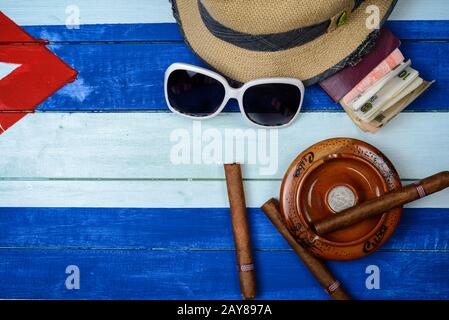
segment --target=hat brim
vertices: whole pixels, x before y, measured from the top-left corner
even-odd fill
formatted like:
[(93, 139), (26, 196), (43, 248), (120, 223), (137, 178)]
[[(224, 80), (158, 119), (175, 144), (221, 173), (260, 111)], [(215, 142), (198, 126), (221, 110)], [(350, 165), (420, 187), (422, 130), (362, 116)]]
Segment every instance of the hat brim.
[(368, 41), (375, 31), (367, 27), (367, 7), (375, 4), (379, 9), (382, 24), (392, 12), (397, 0), (376, 0), (364, 1), (351, 15), (346, 24), (304, 45), (284, 50), (272, 52), (256, 51), (247, 50), (217, 38), (209, 31), (201, 16), (197, 0), (172, 0), (174, 14), (181, 28), (186, 41), (193, 51), (205, 62), (229, 78), (242, 83), (260, 78), (273, 77), (293, 77), (301, 80), (308, 86), (329, 76), (344, 67), (349, 57), (356, 55), (366, 46)]

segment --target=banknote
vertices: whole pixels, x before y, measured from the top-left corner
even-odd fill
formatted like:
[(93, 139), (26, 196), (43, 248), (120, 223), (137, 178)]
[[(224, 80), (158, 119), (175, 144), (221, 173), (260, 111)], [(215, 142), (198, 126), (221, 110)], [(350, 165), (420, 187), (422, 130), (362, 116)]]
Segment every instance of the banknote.
[(376, 133), (379, 129), (376, 125), (373, 125), (369, 123), (361, 121), (361, 119), (359, 119), (355, 113), (351, 108), (344, 104), (342, 100), (341, 105), (353, 122), (361, 129), (366, 132)]
[(372, 121), (374, 119), (380, 114), (385, 111), (390, 109), (393, 106), (399, 101), (403, 99), (405, 97), (411, 94), (411, 93), (422, 85), (424, 81), (423, 79), (418, 77), (405, 89), (399, 94), (392, 99), (386, 104), (381, 108), (369, 117), (367, 118), (362, 119), (363, 121), (368, 122)]
[(428, 89), (435, 81), (428, 82), (419, 77), (412, 82), (412, 83), (399, 93), (392, 98), (385, 107), (377, 111), (372, 117), (372, 119), (366, 120), (362, 120), (353, 109), (346, 105), (342, 100), (341, 105), (352, 120), (359, 128), (366, 132), (375, 133), (381, 128), (391, 121), (392, 119), (412, 103)]
[(373, 118), (374, 115), (392, 105), (400, 99), (395, 100), (394, 97), (401, 95), (403, 97), (418, 87), (422, 82), (418, 84), (413, 82), (419, 77), (419, 72), (411, 67), (408, 67), (395, 77), (385, 84), (386, 85), (367, 101), (363, 107), (356, 111), (356, 113), (363, 121), (367, 121)]
[(423, 81), (420, 86), (410, 93), (398, 101), (393, 105), (376, 116), (369, 124), (371, 129), (373, 127), (379, 129), (388, 123), (397, 115), (401, 112), (417, 99), (420, 96), (429, 89), (429, 87), (435, 83), (435, 81)]
[(404, 70), (411, 65), (411, 59), (406, 62), (402, 63), (389, 73), (380, 80), (378, 81), (367, 90), (359, 97), (357, 98), (351, 103), (348, 105), (354, 110), (359, 110), (363, 106), (378, 92), (392, 79), (398, 75)]
[(384, 77), (401, 63), (404, 62), (405, 58), (399, 49), (396, 49), (374, 69), (360, 82), (346, 95), (343, 98), (343, 102), (347, 105), (351, 104), (355, 99), (359, 97), (367, 90), (378, 81)]

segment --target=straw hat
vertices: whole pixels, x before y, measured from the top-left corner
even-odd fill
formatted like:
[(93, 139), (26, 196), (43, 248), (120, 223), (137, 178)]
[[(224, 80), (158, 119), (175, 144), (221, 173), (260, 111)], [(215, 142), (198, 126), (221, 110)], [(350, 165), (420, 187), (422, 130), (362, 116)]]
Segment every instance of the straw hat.
[(242, 83), (258, 78), (269, 77), (294, 77), (302, 80), (308, 85), (321, 81), (349, 64), (357, 62), (373, 45), (379, 32), (370, 26), (372, 19), (377, 17), (381, 24), (387, 19), (396, 4), (397, 0), (235, 0), (171, 0), (174, 13), (187, 43), (202, 60), (229, 78)]

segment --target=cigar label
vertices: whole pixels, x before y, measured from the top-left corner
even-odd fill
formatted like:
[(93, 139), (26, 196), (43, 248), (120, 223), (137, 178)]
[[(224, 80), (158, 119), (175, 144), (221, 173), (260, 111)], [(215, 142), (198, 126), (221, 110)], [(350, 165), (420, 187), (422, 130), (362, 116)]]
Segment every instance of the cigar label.
[(254, 269), (254, 264), (246, 264), (242, 265), (239, 265), (239, 271), (242, 272), (246, 272), (253, 271)]
[(327, 291), (329, 295), (330, 294), (334, 292), (341, 286), (341, 282), (337, 280), (335, 281), (330, 285), (328, 287), (326, 291)]
[(424, 188), (421, 184), (417, 183), (414, 184), (420, 198), (423, 198), (427, 196), (427, 194)]

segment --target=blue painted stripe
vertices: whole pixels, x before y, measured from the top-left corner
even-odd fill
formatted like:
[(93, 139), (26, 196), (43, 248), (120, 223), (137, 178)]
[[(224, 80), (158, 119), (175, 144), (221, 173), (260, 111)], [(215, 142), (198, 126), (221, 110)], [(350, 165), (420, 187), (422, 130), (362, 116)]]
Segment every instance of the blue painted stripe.
[[(235, 251), (181, 251), (120, 250), (32, 250), (0, 249), (0, 298), (69, 299), (240, 299), (240, 293), (236, 265)], [(449, 253), (403, 252), (378, 252), (368, 258), (344, 263), (334, 262), (329, 266), (355, 299), (449, 299), (449, 278), (447, 274), (449, 267)], [(259, 251), (255, 253), (259, 299), (329, 299), (292, 251)], [(65, 285), (66, 275), (65, 270), (68, 265), (77, 265), (80, 271), (80, 290), (67, 290)], [(367, 276), (365, 272), (368, 265), (377, 265), (380, 269), (380, 290), (367, 290), (365, 284)]]
[[(48, 99), (37, 108), (41, 111), (144, 111), (151, 110), (168, 111), (163, 94), (163, 76), (166, 69), (173, 62), (185, 62), (200, 65), (198, 60), (182, 43), (171, 43), (169, 44), (100, 44), (55, 45), (50, 48), (69, 64), (79, 71), (79, 80), (67, 86)], [(437, 79), (438, 83), (428, 92), (411, 106), (407, 111), (421, 111), (448, 110), (447, 95), (449, 88), (449, 42), (405, 42), (402, 47), (406, 56), (411, 58), (415, 67), (420, 70), (426, 79)], [(343, 112), (340, 106), (332, 102), (330, 98), (317, 85), (307, 89), (304, 107), (304, 111), (336, 111)], [(238, 111), (234, 103), (226, 111)]]
[[(24, 29), (36, 38), (43, 38), (55, 42), (99, 42), (160, 41), (183, 41), (176, 23), (143, 23), (141, 24), (105, 24), (81, 25), (79, 29), (69, 29), (62, 25), (46, 26), (25, 26)], [(422, 20), (420, 21), (388, 21), (386, 25), (389, 28), (399, 37), (403, 39), (420, 40), (449, 40), (449, 20)]]
[(180, 42), (182, 39), (177, 24), (173, 23), (144, 23), (140, 24), (103, 24), (81, 25), (79, 29), (68, 29), (65, 25), (41, 26), (25, 26), (24, 29), (34, 37), (41, 38), (54, 42), (110, 42), (155, 41), (165, 42), (170, 41)]
[(402, 39), (415, 40), (449, 40), (449, 20), (434, 20), (418, 21), (387, 21), (386, 27), (390, 28), (394, 33), (397, 36)]
[[(0, 208), (0, 247), (91, 248), (112, 248), (145, 249), (163, 248), (174, 249), (234, 249), (229, 210), (225, 208), (197, 209), (133, 209), (87, 208)], [(449, 250), (449, 209), (405, 209), (402, 220), (393, 236), (382, 249), (387, 250)], [(289, 249), (288, 245), (265, 216), (259, 209), (250, 209), (249, 213), (254, 247), (258, 249)]]

